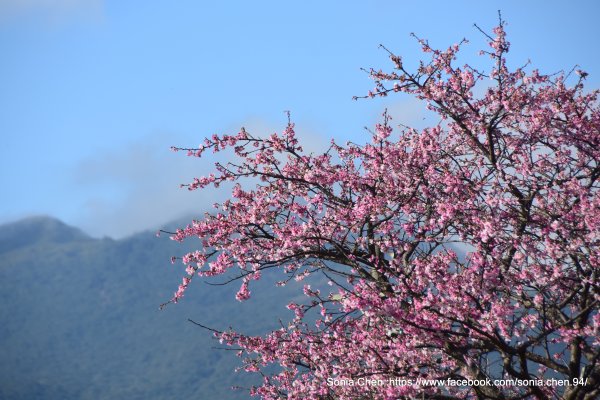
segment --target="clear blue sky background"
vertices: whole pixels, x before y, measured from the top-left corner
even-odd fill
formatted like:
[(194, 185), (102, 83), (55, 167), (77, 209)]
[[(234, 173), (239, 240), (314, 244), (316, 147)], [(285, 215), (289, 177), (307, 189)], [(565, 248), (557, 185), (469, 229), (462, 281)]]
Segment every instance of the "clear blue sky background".
[(202, 211), (217, 198), (214, 193), (191, 193), (178, 189), (178, 184), (208, 172), (210, 162), (187, 159), (168, 150), (170, 145), (195, 145), (212, 132), (236, 132), (241, 125), (256, 133), (268, 134), (285, 126), (284, 110), (290, 110), (304, 138), (315, 148), (330, 139), (362, 141), (365, 137), (363, 126), (374, 124), (385, 107), (389, 107), (398, 122), (424, 124), (420, 105), (403, 97), (353, 102), (351, 96), (365, 94), (372, 84), (359, 67), (389, 68), (386, 54), (377, 47), (381, 42), (408, 60), (417, 61), (420, 51), (408, 34), (415, 32), (441, 48), (467, 37), (472, 41), (463, 51), (462, 62), (485, 63), (476, 53), (484, 43), (473, 22), (490, 31), (497, 22), (497, 10), (501, 8), (512, 44), (511, 63), (519, 66), (529, 59), (544, 72), (555, 72), (577, 64), (590, 73), (589, 88), (599, 88), (600, 71), (598, 51), (600, 3), (596, 1), (338, 1), (210, 1), (0, 0), (0, 223), (35, 214), (50, 214), (96, 235), (123, 236), (143, 229), (154, 228), (179, 215)]

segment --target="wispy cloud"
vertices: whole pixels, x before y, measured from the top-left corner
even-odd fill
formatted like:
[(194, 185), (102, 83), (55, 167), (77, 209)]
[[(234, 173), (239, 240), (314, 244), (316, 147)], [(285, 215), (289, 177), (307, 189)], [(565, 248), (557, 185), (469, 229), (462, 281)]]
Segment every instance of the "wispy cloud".
[(393, 118), (392, 123), (393, 126), (401, 125), (417, 129), (422, 129), (426, 127), (435, 126), (439, 121), (439, 117), (434, 113), (427, 110), (425, 102), (423, 102), (413, 98), (408, 98), (403, 101), (394, 102), (388, 106), (387, 110), (390, 116)]
[[(117, 238), (126, 236), (146, 229), (155, 229), (183, 216), (200, 216), (216, 202), (224, 200), (229, 193), (226, 187), (218, 189), (207, 188), (201, 191), (190, 191), (178, 185), (190, 182), (196, 177), (206, 175), (214, 171), (214, 161), (227, 161), (226, 156), (208, 154), (200, 159), (169, 151), (171, 145), (194, 146), (201, 142), (201, 136), (192, 144), (188, 138), (174, 135), (157, 134), (118, 150), (102, 152), (81, 162), (76, 168), (73, 178), (75, 190), (79, 190), (90, 194), (81, 209), (75, 223), (87, 232), (95, 236), (106, 235)], [(302, 131), (299, 134), (306, 145), (305, 151), (318, 151), (326, 147), (328, 138)], [(265, 136), (282, 129), (259, 120), (250, 120), (243, 124), (248, 131), (261, 136)]]
[(73, 18), (98, 19), (102, 17), (104, 8), (104, 0), (0, 0), (0, 22), (14, 19), (23, 16), (28, 16), (32, 15), (53, 23), (68, 20)]
[(81, 162), (74, 173), (74, 185), (80, 190), (90, 194), (79, 213), (77, 224), (87, 232), (95, 236), (107, 235), (113, 237), (122, 237), (146, 229), (153, 229), (182, 216), (205, 211), (214, 202), (217, 195), (190, 191), (180, 188), (178, 184), (190, 182), (195, 176), (206, 175), (211, 168), (211, 163), (205, 160), (187, 157), (183, 154), (169, 151), (170, 145), (195, 145), (180, 137), (165, 134), (149, 136), (143, 141), (132, 143), (124, 148), (103, 152)]

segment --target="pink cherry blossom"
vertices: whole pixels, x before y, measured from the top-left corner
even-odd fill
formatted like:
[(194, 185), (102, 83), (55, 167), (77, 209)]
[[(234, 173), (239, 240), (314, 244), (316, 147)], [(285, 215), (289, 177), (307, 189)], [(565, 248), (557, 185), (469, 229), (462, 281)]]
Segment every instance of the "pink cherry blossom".
[[(597, 91), (584, 91), (586, 73), (545, 75), (536, 70), (509, 69), (506, 56), (510, 48), (502, 21), (489, 37), (489, 48), (482, 52), (492, 60), (488, 71), (456, 63), (463, 42), (443, 50), (433, 49), (426, 40), (417, 38), (427, 58), (413, 71), (407, 70), (400, 57), (390, 52), (393, 71), (370, 70), (376, 85), (365, 98), (405, 93), (424, 101), (442, 119), (438, 125), (421, 130), (394, 127), (386, 113), (367, 144), (332, 144), (327, 153), (304, 153), (290, 121), (283, 131), (260, 138), (242, 129), (235, 135), (214, 135), (197, 148), (175, 148), (196, 157), (230, 149), (235, 161), (217, 165), (214, 172), (185, 185), (190, 191), (233, 181), (231, 196), (214, 210), (171, 235), (173, 240), (200, 239), (201, 248), (181, 258), (187, 272), (172, 301), (178, 301), (196, 278), (235, 273), (242, 284), (236, 299), (249, 300), (252, 283), (264, 274), (279, 274), (280, 286), (293, 279), (323, 276), (303, 286), (304, 302), (290, 298), (291, 322), (262, 336), (249, 336), (233, 330), (216, 331), (217, 340), (240, 350), (246, 372), (263, 374), (262, 383), (249, 393), (264, 399), (600, 399), (600, 196), (600, 111)], [(435, 385), (423, 383), (431, 379), (479, 381), (479, 385)], [(551, 378), (581, 382), (577, 385), (563, 386), (537, 384)], [(539, 382), (531, 385), (501, 385), (501, 379)]]

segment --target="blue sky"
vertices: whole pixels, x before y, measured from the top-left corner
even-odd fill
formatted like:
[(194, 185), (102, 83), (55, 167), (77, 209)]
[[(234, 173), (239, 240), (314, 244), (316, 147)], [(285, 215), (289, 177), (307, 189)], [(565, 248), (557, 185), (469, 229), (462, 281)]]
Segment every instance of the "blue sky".
[(497, 21), (497, 10), (501, 8), (512, 47), (510, 55), (511, 65), (520, 65), (529, 60), (544, 73), (568, 70), (576, 64), (589, 73), (588, 88), (600, 88), (600, 70), (598, 50), (600, 3), (593, 1), (456, 1), (450, 2), (366, 1), (222, 1), (0, 0), (0, 186), (2, 190), (0, 223), (35, 214), (50, 214), (93, 234), (119, 237), (145, 229), (153, 229), (176, 217), (204, 210), (220, 196), (215, 193), (188, 193), (177, 185), (209, 172), (211, 160), (194, 160), (168, 151), (171, 145), (193, 146), (212, 133), (236, 132), (241, 125), (255, 133), (269, 134), (285, 126), (284, 110), (289, 110), (309, 148), (317, 149), (330, 139), (362, 141), (365, 137), (363, 127), (373, 125), (386, 106), (400, 123), (427, 124), (420, 105), (403, 96), (376, 100), (351, 101), (352, 96), (365, 94), (373, 85), (360, 67), (388, 68), (390, 64), (378, 45), (382, 43), (408, 60), (418, 61), (420, 53), (409, 33), (414, 32), (441, 48), (467, 37), (471, 40), (459, 61), (482, 64), (487, 60), (476, 55), (484, 40), (472, 23), (490, 31)]

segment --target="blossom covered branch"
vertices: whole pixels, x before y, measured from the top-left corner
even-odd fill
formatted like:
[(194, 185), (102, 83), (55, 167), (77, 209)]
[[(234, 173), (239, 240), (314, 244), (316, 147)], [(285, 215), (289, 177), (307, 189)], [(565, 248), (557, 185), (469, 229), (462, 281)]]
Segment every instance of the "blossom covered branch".
[[(252, 394), (265, 399), (411, 399), (508, 399), (541, 398), (588, 399), (600, 397), (600, 198), (600, 112), (597, 92), (584, 92), (585, 72), (570, 87), (564, 74), (550, 76), (520, 68), (510, 71), (505, 60), (510, 47), (502, 21), (489, 38), (490, 50), (481, 53), (493, 60), (490, 72), (455, 64), (460, 44), (441, 51), (418, 39), (430, 61), (420, 63), (415, 73), (404, 68), (402, 58), (390, 52), (393, 72), (370, 70), (376, 88), (365, 97), (386, 96), (400, 91), (417, 97), (442, 118), (440, 124), (431, 128), (395, 130), (387, 114), (366, 145), (333, 143), (324, 154), (305, 154), (290, 121), (282, 133), (259, 139), (243, 129), (235, 135), (213, 136), (197, 148), (185, 149), (192, 157), (232, 149), (237, 161), (216, 165), (216, 172), (187, 184), (189, 191), (234, 181), (231, 198), (171, 236), (176, 241), (199, 237), (202, 248), (182, 257), (188, 273), (172, 301), (180, 299), (194, 277), (219, 276), (235, 270), (241, 283), (237, 300), (248, 300), (252, 282), (265, 273), (281, 273), (281, 283), (320, 273), (329, 284), (319, 288), (304, 286), (305, 304), (289, 303), (295, 317), (288, 325), (259, 338), (228, 330), (214, 333), (223, 342), (242, 349), (246, 371), (264, 373), (263, 385), (252, 389)], [(440, 387), (409, 385), (330, 385), (331, 379), (354, 380), (364, 377), (385, 381), (392, 379), (510, 379), (532, 380), (553, 377), (584, 380), (585, 384), (560, 387), (534, 385), (506, 386), (487, 384), (465, 387)], [(264, 369), (274, 363), (281, 368), (269, 375)], [(315, 324), (306, 315), (319, 311)]]

